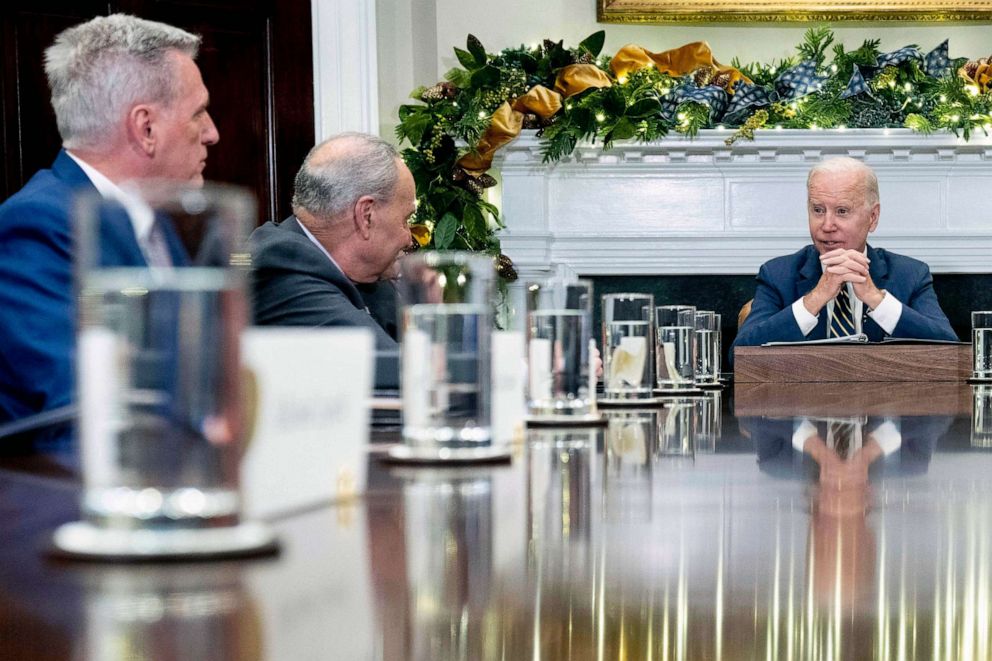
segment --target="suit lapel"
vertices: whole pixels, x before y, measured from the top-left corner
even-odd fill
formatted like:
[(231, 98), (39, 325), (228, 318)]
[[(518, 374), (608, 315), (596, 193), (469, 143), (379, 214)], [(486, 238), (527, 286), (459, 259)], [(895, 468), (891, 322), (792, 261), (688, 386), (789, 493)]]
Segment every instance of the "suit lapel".
[[(869, 273), (874, 284), (879, 289), (886, 289), (888, 280), (888, 260), (884, 250), (877, 250), (868, 245), (867, 250), (867, 255), (870, 262), (869, 267)], [(867, 315), (867, 308), (865, 305), (862, 316), (862, 330), (868, 337), (870, 341), (875, 342), (881, 341), (886, 335), (885, 331), (872, 319)]]

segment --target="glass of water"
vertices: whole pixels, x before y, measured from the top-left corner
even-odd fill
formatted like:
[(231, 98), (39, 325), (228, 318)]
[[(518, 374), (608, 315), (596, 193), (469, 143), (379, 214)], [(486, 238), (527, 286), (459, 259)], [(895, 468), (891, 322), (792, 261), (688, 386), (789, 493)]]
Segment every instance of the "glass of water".
[(984, 385), (972, 386), (973, 392), (971, 443), (972, 447), (992, 448), (992, 386)]
[(245, 552), (273, 544), (267, 527), (240, 522), (239, 468), (246, 434), (239, 352), (240, 334), (247, 320), (248, 233), (255, 221), (254, 197), (244, 190), (220, 185), (193, 186), (166, 182), (146, 182), (125, 187), (123, 200), (84, 195), (76, 205), (76, 252), (79, 302), (78, 355), (79, 430), (83, 480), (82, 521), (57, 530), (55, 546), (70, 554), (122, 557), (190, 556)]
[(695, 350), (694, 352), (694, 329), (693, 324), (695, 307), (682, 305), (657, 306), (655, 315), (657, 324), (656, 363), (657, 385), (660, 391), (676, 392), (694, 389)]
[(973, 379), (980, 381), (992, 381), (992, 311), (976, 311), (971, 313), (972, 321), (973, 367)]
[(595, 407), (595, 368), (592, 362), (594, 355), (591, 338), (591, 318), (592, 282), (584, 280), (568, 282), (529, 283), (527, 287), (528, 306), (528, 356), (529, 378), (528, 401), (531, 420), (537, 422), (573, 422), (594, 416), (598, 419)]
[(697, 385), (718, 385), (720, 373), (720, 354), (722, 350), (720, 338), (720, 316), (711, 311), (696, 311), (694, 318), (696, 359), (695, 374), (695, 381)]
[(654, 300), (651, 294), (622, 293), (603, 295), (602, 304), (605, 389), (605, 401), (621, 401), (649, 399), (653, 396), (654, 374)]
[(488, 457), (493, 449), (491, 422), (491, 350), (495, 271), (491, 258), (474, 254), (454, 252), (424, 252), (405, 257), (401, 262), (398, 289), (404, 307), (401, 348), (401, 379), (404, 423), (402, 433), (412, 458), (444, 460)]

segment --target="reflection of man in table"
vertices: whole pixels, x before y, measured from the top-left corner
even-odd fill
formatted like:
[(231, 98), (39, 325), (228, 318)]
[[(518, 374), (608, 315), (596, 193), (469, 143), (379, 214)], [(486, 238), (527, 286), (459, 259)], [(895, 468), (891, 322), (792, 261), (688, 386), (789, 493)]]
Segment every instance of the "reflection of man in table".
[(750, 346), (772, 341), (803, 341), (864, 333), (870, 341), (879, 341), (886, 337), (958, 340), (936, 298), (929, 269), (924, 262), (866, 245), (867, 237), (877, 227), (880, 209), (877, 178), (870, 167), (858, 160), (843, 157), (826, 160), (812, 169), (807, 180), (809, 225), (812, 243), (794, 254), (773, 259), (761, 266), (750, 314), (741, 327), (733, 346)]

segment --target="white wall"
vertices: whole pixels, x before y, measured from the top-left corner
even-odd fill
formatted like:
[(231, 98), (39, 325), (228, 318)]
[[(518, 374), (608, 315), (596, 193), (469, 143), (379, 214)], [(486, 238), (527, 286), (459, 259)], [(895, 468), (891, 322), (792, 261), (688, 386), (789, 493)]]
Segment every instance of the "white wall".
[[(766, 62), (792, 55), (807, 26), (800, 24), (784, 27), (769, 24), (662, 26), (606, 24), (596, 23), (595, 0), (377, 0), (380, 133), (391, 139), (399, 108), (414, 87), (436, 83), (447, 69), (457, 65), (451, 47), (463, 47), (468, 32), (477, 35), (490, 53), (523, 43), (528, 44), (547, 38), (564, 39), (567, 45), (574, 45), (594, 31), (606, 29), (605, 53), (613, 53), (626, 43), (635, 43), (656, 52), (701, 39), (709, 42), (717, 59), (726, 63), (736, 56), (745, 62), (758, 61)], [(879, 38), (882, 50), (893, 50), (915, 42), (926, 52), (949, 36), (951, 56), (983, 57), (989, 55), (992, 38), (992, 23), (935, 23), (927, 25), (889, 25), (882, 23), (833, 25), (837, 40), (850, 49), (859, 46), (865, 38)]]

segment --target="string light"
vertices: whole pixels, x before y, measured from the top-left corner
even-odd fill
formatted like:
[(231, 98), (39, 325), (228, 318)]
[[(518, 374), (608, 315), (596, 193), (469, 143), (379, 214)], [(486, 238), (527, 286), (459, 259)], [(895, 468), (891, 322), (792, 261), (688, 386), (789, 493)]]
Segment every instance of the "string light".
[(601, 123), (605, 121), (606, 117), (604, 113), (600, 112), (596, 114), (596, 120)]

